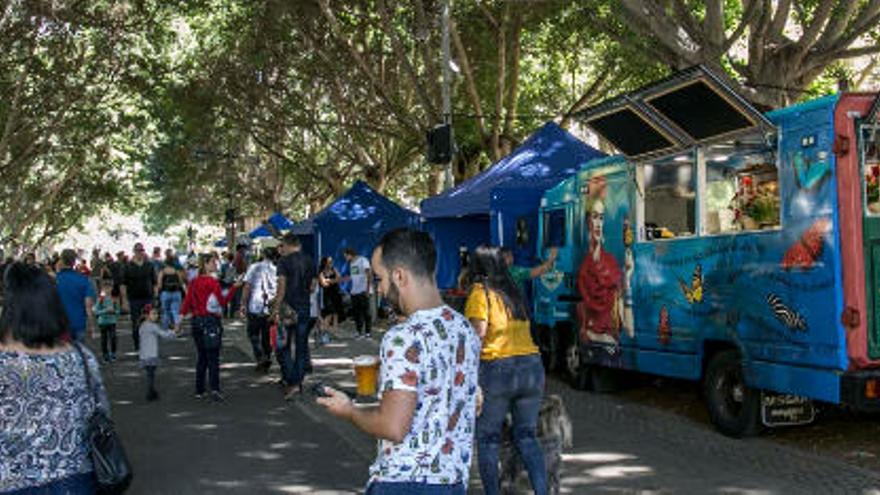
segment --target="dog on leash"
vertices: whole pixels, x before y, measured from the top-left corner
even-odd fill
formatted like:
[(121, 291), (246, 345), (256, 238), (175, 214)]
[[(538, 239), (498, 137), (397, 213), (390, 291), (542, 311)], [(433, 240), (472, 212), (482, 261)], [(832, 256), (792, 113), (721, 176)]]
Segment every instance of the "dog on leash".
[[(563, 449), (572, 447), (573, 438), (572, 422), (561, 397), (557, 395), (549, 395), (544, 398), (539, 415), (537, 429), (537, 438), (544, 454), (548, 480), (548, 493), (552, 495), (559, 494), (562, 464), (561, 454)], [(513, 439), (510, 416), (508, 416), (502, 434), (502, 442), (499, 455), (500, 465), (499, 477), (501, 484), (501, 494), (514, 495), (533, 493), (525, 467), (520, 458)]]

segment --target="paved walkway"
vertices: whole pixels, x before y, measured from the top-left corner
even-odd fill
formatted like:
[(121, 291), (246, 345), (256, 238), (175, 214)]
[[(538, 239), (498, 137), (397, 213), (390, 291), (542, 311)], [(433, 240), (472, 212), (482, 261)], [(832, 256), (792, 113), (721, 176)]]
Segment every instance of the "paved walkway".
[[(329, 417), (305, 413), (298, 403), (285, 403), (281, 398), (281, 390), (269, 376), (255, 375), (251, 360), (236, 345), (226, 345), (222, 353), (221, 386), (227, 398), (224, 403), (194, 399), (194, 348), (189, 337), (160, 343), (164, 359), (157, 376), (160, 401), (151, 403), (145, 402), (144, 379), (135, 354), (131, 350), (130, 333), (122, 330), (119, 341), (123, 351), (120, 361), (103, 367), (103, 375), (111, 398), (113, 415), (135, 469), (131, 494), (277, 494), (281, 493), (350, 494), (362, 491), (371, 458), (352, 449), (350, 444), (328, 427)], [(241, 329), (232, 324), (228, 330), (231, 337)]]
[[(132, 354), (105, 370), (115, 417), (135, 465), (137, 475), (130, 494), (250, 493), (360, 493), (375, 452), (375, 441), (347, 423), (328, 416), (308, 395), (283, 403), (280, 389), (275, 383), (277, 368), (268, 376), (255, 375), (241, 322), (226, 323), (227, 337), (223, 357), (222, 384), (228, 400), (219, 405), (192, 399), (194, 353), (189, 338), (164, 345), (165, 362), (159, 373), (160, 402), (145, 404), (142, 377)], [(596, 395), (574, 391), (553, 377), (548, 382), (548, 392), (562, 395), (574, 422), (574, 447), (564, 453), (562, 493), (737, 494), (839, 493), (880, 495), (880, 474), (761, 439), (731, 440), (716, 433), (709, 425), (608, 395)], [(351, 359), (360, 354), (376, 354), (381, 333), (369, 341), (351, 339), (345, 331), (334, 343), (312, 351), (315, 372), (310, 379), (354, 390)], [(482, 493), (475, 470), (469, 493)], [(127, 333), (119, 339), (125, 349), (131, 349)]]

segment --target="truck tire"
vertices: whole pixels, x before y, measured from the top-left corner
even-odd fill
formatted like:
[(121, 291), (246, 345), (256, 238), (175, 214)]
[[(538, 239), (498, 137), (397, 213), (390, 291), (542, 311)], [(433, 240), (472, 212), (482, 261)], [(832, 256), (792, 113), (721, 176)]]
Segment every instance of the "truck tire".
[(571, 339), (566, 342), (563, 365), (565, 374), (566, 374), (571, 385), (577, 390), (588, 390), (590, 383), (590, 373), (588, 367), (582, 363), (581, 356), (580, 343), (576, 334), (573, 334)]
[(711, 422), (722, 434), (735, 438), (751, 437), (759, 434), (762, 428), (760, 416), (760, 391), (746, 386), (742, 366), (742, 359), (740, 353), (734, 350), (727, 350), (719, 353), (712, 358), (707, 368), (703, 384), (703, 392)]

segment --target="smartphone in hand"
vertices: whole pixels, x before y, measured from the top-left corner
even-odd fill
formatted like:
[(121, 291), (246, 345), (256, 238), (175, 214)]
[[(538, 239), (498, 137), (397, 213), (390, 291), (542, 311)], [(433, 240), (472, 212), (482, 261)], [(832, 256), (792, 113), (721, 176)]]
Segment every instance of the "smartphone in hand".
[(323, 398), (330, 397), (330, 394), (325, 391), (325, 386), (322, 382), (318, 382), (310, 387), (310, 392), (314, 398)]

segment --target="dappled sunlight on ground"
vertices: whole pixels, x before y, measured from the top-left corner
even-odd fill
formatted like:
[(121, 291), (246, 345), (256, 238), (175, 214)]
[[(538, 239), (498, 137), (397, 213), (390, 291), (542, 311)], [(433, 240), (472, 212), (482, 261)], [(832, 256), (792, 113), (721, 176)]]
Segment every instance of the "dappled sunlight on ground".
[(583, 493), (589, 486), (591, 491), (600, 487), (609, 489), (608, 482), (630, 480), (634, 478), (650, 476), (655, 473), (655, 469), (640, 462), (636, 455), (614, 452), (601, 452), (585, 451), (587, 452), (565, 453), (561, 455), (564, 464), (561, 485), (561, 493)]
[[(230, 340), (225, 341), (221, 356), (221, 388), (226, 398), (223, 402), (194, 399), (195, 352), (190, 338), (159, 343), (163, 359), (157, 374), (157, 384), (161, 399), (155, 402), (145, 401), (145, 378), (135, 353), (123, 351), (130, 348), (130, 339), (120, 338), (120, 360), (101, 367), (114, 409), (114, 418), (136, 472), (130, 495), (227, 493), (232, 494), (297, 493), (354, 494), (360, 491), (366, 479), (369, 460), (354, 453), (322, 425), (300, 411), (296, 405), (283, 401), (276, 362), (268, 375), (255, 373), (253, 360)], [(348, 368), (347, 372), (353, 381), (353, 372)]]

